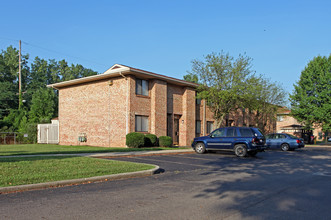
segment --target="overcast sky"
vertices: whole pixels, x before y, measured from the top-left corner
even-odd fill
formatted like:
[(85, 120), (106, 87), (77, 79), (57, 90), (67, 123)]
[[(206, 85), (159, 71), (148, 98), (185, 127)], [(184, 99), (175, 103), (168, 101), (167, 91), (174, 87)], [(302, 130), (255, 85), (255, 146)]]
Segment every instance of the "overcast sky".
[(317, 55), (329, 56), (331, 52), (331, 0), (279, 0), (275, 1), (237, 0), (228, 1), (160, 0), (76, 1), (3, 1), (1, 2), (0, 25), (0, 49), (5, 50), (10, 44), (18, 48), (18, 40), (23, 40), (22, 49), (24, 54), (30, 53), (30, 62), (37, 56), (46, 59), (65, 59), (71, 63), (77, 63), (101, 73), (116, 63), (122, 64), (182, 79), (191, 68), (191, 59), (203, 59), (203, 56), (213, 52), (225, 51), (236, 57), (241, 53), (245, 53), (253, 59), (253, 68), (256, 72), (282, 84), (286, 91), (291, 92), (294, 84), (299, 78), (302, 71), (310, 60)]

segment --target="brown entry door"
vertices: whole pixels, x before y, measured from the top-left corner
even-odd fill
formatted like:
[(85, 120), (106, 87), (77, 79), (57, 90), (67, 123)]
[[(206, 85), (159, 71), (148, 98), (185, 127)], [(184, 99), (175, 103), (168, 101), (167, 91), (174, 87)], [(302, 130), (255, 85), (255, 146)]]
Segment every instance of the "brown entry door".
[(179, 118), (176, 118), (175, 116), (174, 121), (174, 136), (173, 140), (174, 144), (178, 145), (179, 143)]

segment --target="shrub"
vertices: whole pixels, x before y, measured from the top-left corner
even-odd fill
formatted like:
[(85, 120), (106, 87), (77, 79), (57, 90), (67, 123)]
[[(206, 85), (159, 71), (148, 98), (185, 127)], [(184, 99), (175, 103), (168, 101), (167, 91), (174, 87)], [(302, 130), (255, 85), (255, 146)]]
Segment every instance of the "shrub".
[(172, 138), (168, 136), (160, 136), (159, 139), (159, 146), (162, 147), (168, 147), (172, 146)]
[(130, 148), (136, 148), (143, 147), (144, 145), (144, 136), (145, 138), (144, 134), (135, 132), (131, 132), (133, 133), (128, 133), (126, 136), (126, 145)]
[(157, 144), (157, 136), (153, 134), (146, 134), (145, 137), (145, 145), (143, 146), (156, 146)]

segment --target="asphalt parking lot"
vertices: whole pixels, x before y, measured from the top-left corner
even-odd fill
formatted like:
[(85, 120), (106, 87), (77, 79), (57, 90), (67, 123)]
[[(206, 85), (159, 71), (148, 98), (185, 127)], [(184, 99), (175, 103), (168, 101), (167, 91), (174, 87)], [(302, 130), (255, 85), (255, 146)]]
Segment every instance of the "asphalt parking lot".
[(239, 158), (232, 153), (211, 153), (200, 155), (194, 153), (190, 154), (163, 155), (110, 158), (112, 159), (146, 163), (159, 165), (163, 170), (160, 174), (138, 178), (110, 181), (42, 190), (29, 191), (18, 193), (0, 195), (0, 209), (1, 217), (5, 219), (164, 219), (278, 219), (330, 219), (331, 213), (330, 205), (331, 201), (331, 153), (330, 148), (308, 148), (289, 152), (269, 151), (259, 154), (255, 157)]
[(178, 154), (160, 155), (158, 156), (148, 155), (129, 157), (110, 158), (117, 160), (153, 164), (158, 165), (164, 173), (183, 171), (199, 170), (204, 169), (218, 170), (247, 164), (256, 166), (283, 162), (287, 161), (294, 164), (297, 162), (301, 164), (308, 161), (302, 159), (307, 155), (314, 154), (318, 155), (323, 154), (323, 152), (331, 153), (331, 148), (306, 148), (293, 151), (283, 152), (279, 150), (268, 150), (265, 152), (260, 152), (254, 157), (250, 157), (240, 158), (235, 156), (233, 152), (229, 151), (214, 151), (203, 154), (197, 154), (193, 152), (189, 154)]
[(205, 154), (197, 154), (193, 152), (189, 154), (186, 153), (184, 154), (152, 156), (143, 156), (112, 158), (116, 160), (127, 161), (142, 163), (154, 164), (159, 166), (163, 172), (168, 172), (187, 171), (203, 169), (218, 169), (224, 167), (230, 166), (241, 161), (243, 162), (252, 161), (256, 160), (263, 159), (263, 155), (258, 155), (254, 158), (246, 157), (248, 158), (238, 158), (231, 152), (222, 151), (224, 152), (213, 152)]

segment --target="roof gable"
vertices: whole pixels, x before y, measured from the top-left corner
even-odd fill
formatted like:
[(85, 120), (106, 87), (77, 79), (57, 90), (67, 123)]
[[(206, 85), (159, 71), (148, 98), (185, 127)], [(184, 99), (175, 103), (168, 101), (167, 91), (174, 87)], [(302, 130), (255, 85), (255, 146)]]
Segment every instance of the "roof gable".
[(186, 86), (194, 88), (198, 87), (198, 84), (175, 78), (143, 70), (123, 65), (117, 64), (115, 64), (103, 73), (102, 74), (85, 77), (67, 81), (57, 83), (49, 85), (46, 86), (49, 87), (57, 89), (64, 87), (90, 82), (101, 80), (118, 76), (131, 75), (135, 75), (133, 76), (140, 77), (150, 79), (158, 79), (163, 80), (169, 83), (178, 85), (182, 86)]

